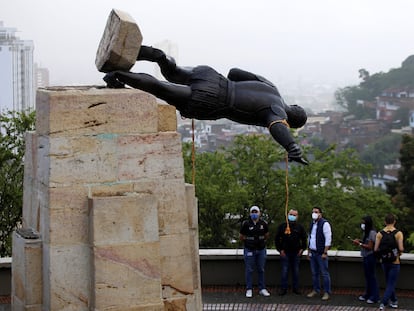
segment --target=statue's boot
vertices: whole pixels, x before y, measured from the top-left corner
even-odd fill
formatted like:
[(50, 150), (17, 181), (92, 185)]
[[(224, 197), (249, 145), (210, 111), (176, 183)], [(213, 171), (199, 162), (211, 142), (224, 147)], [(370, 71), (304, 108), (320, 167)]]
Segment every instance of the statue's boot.
[(166, 59), (167, 57), (165, 53), (162, 50), (148, 46), (142, 45), (139, 52), (137, 59), (138, 60), (142, 60), (154, 62), (158, 62), (157, 63), (163, 59)]

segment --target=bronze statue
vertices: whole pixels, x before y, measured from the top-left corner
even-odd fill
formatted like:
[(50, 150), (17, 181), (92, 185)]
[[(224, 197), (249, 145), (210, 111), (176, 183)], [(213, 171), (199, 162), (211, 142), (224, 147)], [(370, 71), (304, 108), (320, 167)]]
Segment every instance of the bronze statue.
[(156, 62), (159, 66), (163, 75), (169, 82), (161, 81), (150, 75), (143, 73), (134, 73), (126, 71), (118, 70), (107, 73), (104, 80), (109, 88), (122, 88), (126, 85), (148, 92), (174, 106), (184, 117), (202, 120), (214, 120), (222, 118), (226, 118), (239, 123), (267, 127), (275, 140), (287, 150), (289, 161), (294, 161), (307, 165), (307, 160), (303, 158), (300, 147), (296, 144), (290, 132), (289, 127), (294, 128), (302, 127), (306, 122), (307, 116), (303, 108), (296, 105), (287, 105), (282, 98), (276, 86), (261, 76), (236, 68), (230, 69), (227, 78), (208, 66), (184, 67), (177, 66), (175, 60), (165, 54), (162, 50), (142, 45), (136, 60)]

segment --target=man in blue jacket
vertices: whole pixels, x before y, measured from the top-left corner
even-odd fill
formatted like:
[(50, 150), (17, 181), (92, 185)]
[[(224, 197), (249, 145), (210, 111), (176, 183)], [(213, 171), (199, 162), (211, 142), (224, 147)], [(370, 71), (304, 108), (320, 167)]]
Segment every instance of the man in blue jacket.
[(331, 282), (328, 267), (328, 250), (330, 249), (332, 240), (332, 234), (331, 227), (328, 221), (322, 217), (322, 210), (319, 206), (312, 209), (312, 221), (310, 227), (309, 236), (308, 255), (311, 267), (313, 289), (307, 296), (308, 298), (312, 298), (320, 294), (320, 276), (322, 276), (324, 293), (322, 297), (323, 301), (329, 300), (331, 293)]

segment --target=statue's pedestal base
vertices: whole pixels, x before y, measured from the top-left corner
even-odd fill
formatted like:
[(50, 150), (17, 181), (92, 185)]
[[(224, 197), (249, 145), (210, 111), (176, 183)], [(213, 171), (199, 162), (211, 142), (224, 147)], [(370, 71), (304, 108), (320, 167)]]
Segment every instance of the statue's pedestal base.
[[(52, 88), (38, 91), (36, 132), (27, 134), (26, 141), (23, 216), (23, 227), (32, 228), (40, 233), (40, 240), (29, 242), (15, 234), (13, 253), (13, 274), (12, 301), (14, 310), (197, 310), (201, 310), (201, 294), (198, 249), (198, 235), (197, 210), (194, 187), (185, 183), (180, 136), (176, 132), (176, 116), (174, 107), (158, 103), (152, 95), (136, 90), (114, 90), (83, 87), (79, 88)], [(41, 271), (40, 277), (34, 271)]]

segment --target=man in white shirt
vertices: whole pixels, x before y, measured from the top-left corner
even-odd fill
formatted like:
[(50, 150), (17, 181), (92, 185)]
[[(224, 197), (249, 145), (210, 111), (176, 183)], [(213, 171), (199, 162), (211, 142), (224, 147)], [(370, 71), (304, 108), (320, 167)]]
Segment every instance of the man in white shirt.
[(328, 250), (330, 249), (332, 240), (332, 234), (331, 227), (328, 221), (322, 217), (322, 210), (319, 206), (312, 209), (312, 221), (310, 226), (309, 237), (308, 257), (310, 261), (312, 277), (313, 290), (306, 297), (311, 298), (320, 294), (320, 276), (322, 276), (324, 293), (322, 297), (323, 301), (329, 300), (331, 293), (331, 282), (328, 267)]

